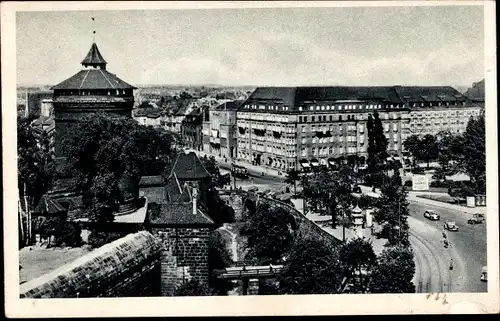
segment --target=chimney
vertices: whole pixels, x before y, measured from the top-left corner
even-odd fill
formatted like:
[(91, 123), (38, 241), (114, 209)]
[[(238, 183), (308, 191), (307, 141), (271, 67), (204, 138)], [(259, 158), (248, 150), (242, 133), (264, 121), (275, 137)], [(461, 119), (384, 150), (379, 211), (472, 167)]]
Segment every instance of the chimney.
[(193, 215), (197, 215), (197, 200), (198, 192), (196, 188), (197, 187), (193, 187), (193, 196), (192, 201), (193, 205), (192, 212)]

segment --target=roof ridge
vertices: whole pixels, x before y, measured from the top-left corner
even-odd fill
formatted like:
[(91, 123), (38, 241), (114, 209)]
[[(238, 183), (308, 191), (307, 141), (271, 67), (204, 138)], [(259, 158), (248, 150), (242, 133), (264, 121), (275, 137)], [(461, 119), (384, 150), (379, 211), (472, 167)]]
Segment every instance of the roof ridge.
[(87, 70), (87, 71), (79, 87), (80, 88), (82, 88), (83, 85), (90, 71), (91, 70)]
[(112, 87), (114, 89), (116, 88), (109, 80), (103, 72), (102, 69), (99, 69), (99, 70), (104, 77)]

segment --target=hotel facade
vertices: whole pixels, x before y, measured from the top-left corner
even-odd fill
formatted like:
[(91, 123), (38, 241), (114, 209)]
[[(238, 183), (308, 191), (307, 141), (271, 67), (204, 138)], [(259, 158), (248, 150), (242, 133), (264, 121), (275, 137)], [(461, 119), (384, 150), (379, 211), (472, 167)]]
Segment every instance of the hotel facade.
[(378, 113), (384, 128), (384, 133), (388, 140), (388, 153), (397, 158), (403, 153), (403, 143), (408, 136), (413, 135), (437, 134), (443, 130), (458, 132), (464, 131), (469, 117), (479, 115), (481, 107), (475, 105), (452, 87), (383, 86), (371, 87), (258, 87), (237, 111), (237, 160), (243, 163), (268, 167), (284, 171), (294, 168), (299, 170), (305, 167), (331, 164), (342, 161), (363, 166), (368, 155), (367, 123), (370, 114)]

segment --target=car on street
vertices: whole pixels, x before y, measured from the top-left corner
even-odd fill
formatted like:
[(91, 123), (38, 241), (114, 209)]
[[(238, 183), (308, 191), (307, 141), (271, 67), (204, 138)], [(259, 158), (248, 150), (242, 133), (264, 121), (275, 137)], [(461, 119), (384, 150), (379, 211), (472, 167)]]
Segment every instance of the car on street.
[(254, 192), (254, 193), (258, 191), (258, 187), (254, 186), (252, 186), (247, 190), (250, 192)]
[(475, 212), (472, 217), (467, 220), (468, 224), (473, 224), (471, 225), (479, 224), (483, 223), (485, 219), (484, 214), (476, 213)]
[(433, 210), (426, 210), (423, 215), (425, 218), (436, 221), (440, 220), (440, 216)]
[(450, 231), (459, 231), (459, 229), (456, 223), (451, 221), (448, 221), (444, 223), (444, 229)]
[(484, 282), (487, 282), (487, 266), (483, 266), (482, 268), (482, 272), (481, 275), (480, 280)]

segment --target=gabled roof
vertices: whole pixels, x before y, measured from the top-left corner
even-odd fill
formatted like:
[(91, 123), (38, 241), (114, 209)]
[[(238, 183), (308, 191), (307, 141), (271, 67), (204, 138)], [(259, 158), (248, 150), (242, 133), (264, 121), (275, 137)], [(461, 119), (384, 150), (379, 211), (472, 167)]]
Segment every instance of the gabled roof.
[(193, 151), (189, 153), (180, 153), (177, 157), (172, 169), (170, 176), (175, 174), (178, 180), (182, 181), (189, 180), (199, 180), (203, 179), (210, 178), (210, 175), (205, 168), (198, 157)]
[(82, 89), (136, 89), (137, 88), (127, 83), (119, 78), (114, 74), (102, 69), (89, 69), (87, 70), (81, 70), (76, 74), (60, 83), (52, 87), (51, 86), (51, 90), (66, 90), (73, 89), (75, 90)]
[(81, 64), (86, 65), (102, 65), (106, 64), (106, 62), (102, 56), (96, 44), (97, 43), (93, 43), (89, 51), (86, 56), (81, 63)]
[(142, 176), (139, 182), (139, 186), (141, 187), (150, 186), (162, 186), (166, 183), (164, 181), (163, 176), (159, 175), (154, 175), (156, 176)]
[(175, 173), (169, 177), (165, 186), (165, 201), (172, 202), (188, 202), (192, 200), (191, 193), (190, 189), (185, 184), (185, 182), (181, 182), (177, 179), (177, 175)]
[(60, 214), (65, 212), (67, 210), (58, 202), (45, 194), (40, 200), (38, 204), (34, 210), (33, 213), (40, 214)]
[(192, 203), (185, 203), (180, 202), (176, 203), (164, 203), (160, 204), (154, 203), (149, 204), (148, 211), (148, 223), (156, 225), (214, 225), (213, 220), (205, 214), (199, 209), (198, 209), (196, 214), (193, 214), (193, 207)]

